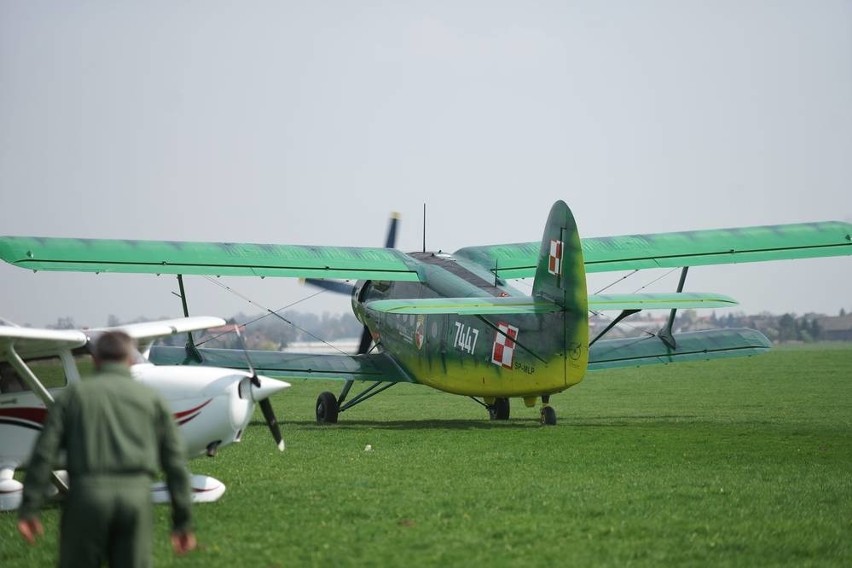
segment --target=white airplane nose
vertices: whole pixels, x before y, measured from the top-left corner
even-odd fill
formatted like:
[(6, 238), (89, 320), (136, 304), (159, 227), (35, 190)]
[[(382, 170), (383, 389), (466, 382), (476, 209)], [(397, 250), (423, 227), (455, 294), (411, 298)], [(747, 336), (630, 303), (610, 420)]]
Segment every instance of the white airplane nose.
[(261, 386), (251, 385), (251, 389), (252, 399), (256, 402), (266, 399), (272, 395), (286, 388), (290, 387), (289, 383), (279, 380), (273, 379), (263, 376), (258, 376)]

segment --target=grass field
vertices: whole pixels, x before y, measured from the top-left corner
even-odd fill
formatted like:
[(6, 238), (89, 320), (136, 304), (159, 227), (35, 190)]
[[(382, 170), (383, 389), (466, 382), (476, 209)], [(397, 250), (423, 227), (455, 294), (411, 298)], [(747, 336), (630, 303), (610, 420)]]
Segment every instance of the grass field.
[[(627, 566), (690, 565), (737, 566), (852, 566), (852, 345), (781, 348), (757, 358), (601, 372), (588, 377), (581, 385), (552, 399), (560, 417), (557, 427), (540, 427), (537, 412), (514, 401), (509, 423), (488, 422), (484, 409), (466, 399), (403, 384), (342, 415), (339, 426), (317, 427), (313, 420), (314, 397), (324, 388), (339, 389), (340, 383), (299, 382), (272, 402), (283, 419), (287, 451), (279, 455), (259, 415), (241, 443), (223, 450), (217, 458), (191, 461), (192, 471), (217, 477), (229, 487), (220, 502), (195, 507), (200, 550), (187, 558), (174, 558), (167, 545), (168, 508), (158, 507), (156, 564), (162, 566)], [(0, 514), (0, 566), (45, 566), (55, 563), (57, 508), (44, 512), (48, 534), (38, 547), (27, 547), (16, 535), (14, 514)]]

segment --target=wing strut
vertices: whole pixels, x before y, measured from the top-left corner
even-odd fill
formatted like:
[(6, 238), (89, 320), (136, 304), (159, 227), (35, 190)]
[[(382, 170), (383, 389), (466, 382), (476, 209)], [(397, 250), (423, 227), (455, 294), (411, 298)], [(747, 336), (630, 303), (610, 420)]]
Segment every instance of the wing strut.
[(365, 401), (397, 384), (392, 382), (388, 383), (383, 383), (377, 382), (372, 384), (348, 402), (339, 407), (341, 412), (353, 407), (358, 404)]
[[(657, 335), (670, 349), (676, 349), (676, 341), (673, 336), (672, 330), (677, 311), (677, 307), (671, 310), (666, 326), (657, 333)], [(689, 266), (683, 266), (677, 289), (677, 293), (681, 293), (683, 290)]]
[[(198, 363), (202, 363), (202, 357), (195, 344), (192, 332), (187, 332), (188, 340), (185, 346), (187, 357), (184, 363), (188, 363), (190, 360)], [(179, 286), (179, 296), (181, 300), (184, 316), (188, 318), (189, 314), (185, 290), (182, 274), (178, 274), (177, 278)]]
[[(9, 345), (6, 350), (9, 361), (15, 369), (35, 394), (41, 399), (48, 411), (54, 405), (54, 400), (52, 396), (37, 377), (14, 349), (14, 345)], [(63, 494), (68, 493), (68, 486), (63, 479), (58, 476), (55, 471), (51, 471), (51, 480), (55, 487)]]
[(614, 327), (623, 320), (628, 317), (641, 311), (642, 310), (636, 309), (626, 309), (621, 312), (607, 327), (603, 330), (589, 343), (589, 347), (590, 347), (601, 338)]
[(53, 397), (42, 384), (26, 363), (23, 361), (15, 350), (13, 345), (9, 345), (6, 349), (9, 361), (31, 389), (42, 401), (48, 409), (53, 405), (54, 401)]

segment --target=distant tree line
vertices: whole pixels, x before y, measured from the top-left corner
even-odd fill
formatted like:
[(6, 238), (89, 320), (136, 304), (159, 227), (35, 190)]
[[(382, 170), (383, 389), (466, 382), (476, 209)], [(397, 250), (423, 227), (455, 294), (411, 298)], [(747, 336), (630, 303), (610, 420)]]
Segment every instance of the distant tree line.
[[(729, 313), (720, 316), (713, 312), (708, 315), (700, 315), (694, 310), (683, 310), (677, 313), (674, 328), (675, 333), (730, 328), (749, 328), (758, 330), (775, 343), (794, 342), (811, 342), (829, 339), (825, 334), (821, 322), (831, 318), (822, 314), (811, 313), (798, 316), (792, 313), (777, 315), (766, 313), (751, 315), (740, 313)], [(649, 333), (653, 333), (662, 328), (664, 316), (647, 313), (629, 318), (615, 331), (608, 334), (608, 338), (638, 336)], [(592, 333), (604, 328), (611, 320), (607, 318), (591, 317)], [(846, 316), (845, 310), (841, 309), (838, 317), (842, 318)]]
[[(248, 315), (240, 313), (228, 319), (228, 324), (240, 324), (246, 345), (251, 349), (280, 350), (295, 342), (330, 341), (359, 337), (363, 327), (351, 313), (333, 314), (327, 312), (320, 315), (305, 312), (287, 311), (281, 313)], [(811, 342), (826, 339), (820, 321), (828, 317), (821, 314), (807, 314), (799, 316), (791, 313), (776, 315), (765, 313), (754, 315), (736, 313), (700, 315), (694, 310), (681, 310), (675, 321), (675, 332), (681, 332), (728, 328), (755, 328), (774, 342)], [(659, 330), (666, 316), (659, 312), (646, 312), (629, 318), (614, 330), (607, 334), (607, 338), (638, 336)], [(239, 340), (233, 331), (224, 329), (194, 334), (195, 343), (210, 347), (239, 348)], [(56, 323), (48, 327), (55, 329), (75, 329), (79, 327), (70, 316), (57, 318)], [(592, 337), (609, 323), (609, 318), (592, 315), (590, 319)], [(151, 318), (140, 317), (133, 321), (121, 322), (115, 315), (110, 315), (107, 322), (108, 326), (150, 321)], [(163, 344), (181, 346), (188, 340), (184, 334), (162, 339)], [(845, 317), (847, 312), (841, 308), (839, 317)]]

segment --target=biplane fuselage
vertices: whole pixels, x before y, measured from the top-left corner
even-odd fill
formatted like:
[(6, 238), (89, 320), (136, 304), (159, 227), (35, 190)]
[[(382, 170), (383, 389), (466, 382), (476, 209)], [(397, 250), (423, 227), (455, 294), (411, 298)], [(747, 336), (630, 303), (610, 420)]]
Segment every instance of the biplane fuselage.
[(371, 302), (383, 300), (412, 300), (450, 298), (491, 298), (522, 297), (526, 295), (473, 264), (447, 254), (426, 252), (409, 255), (423, 265), (422, 282), (359, 281), (353, 291), (352, 306), (357, 318), (369, 329), (375, 342), (393, 357), (415, 381), (449, 393), (473, 396), (496, 397), (531, 397), (559, 392), (580, 382), (584, 377), (588, 356), (588, 324), (585, 311), (572, 314), (573, 325), (566, 327), (564, 313), (467, 315), (453, 314), (401, 314), (373, 310), (369, 307)]

